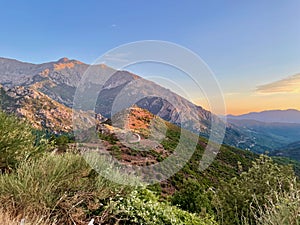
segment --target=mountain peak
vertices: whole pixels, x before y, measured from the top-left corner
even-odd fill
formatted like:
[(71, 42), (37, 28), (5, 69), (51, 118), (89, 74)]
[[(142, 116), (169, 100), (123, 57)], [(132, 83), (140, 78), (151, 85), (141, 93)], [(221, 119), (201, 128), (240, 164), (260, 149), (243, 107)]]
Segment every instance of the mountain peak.
[(58, 60), (58, 61), (54, 63), (54, 69), (57, 70), (61, 70), (67, 68), (69, 69), (74, 67), (74, 66), (79, 64), (83, 64), (82, 62), (75, 60), (71, 60), (68, 58), (65, 57)]
[(64, 57), (60, 59), (56, 62), (60, 63), (64, 63), (70, 61), (70, 59), (66, 57)]

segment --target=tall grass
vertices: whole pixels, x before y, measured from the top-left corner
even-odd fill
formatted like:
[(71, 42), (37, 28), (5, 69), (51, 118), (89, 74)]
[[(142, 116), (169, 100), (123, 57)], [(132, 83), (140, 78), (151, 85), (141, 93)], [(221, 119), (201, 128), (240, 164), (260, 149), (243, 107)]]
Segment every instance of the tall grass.
[(97, 174), (86, 162), (80, 155), (67, 153), (62, 155), (54, 155), (46, 154), (37, 160), (24, 161), (20, 163), (14, 172), (0, 175), (0, 204), (4, 206), (11, 216), (15, 217), (35, 215), (43, 215), (45, 220), (52, 221), (56, 220), (60, 224), (86, 224), (90, 220), (89, 215), (91, 215), (101, 207), (101, 200), (120, 194), (124, 194), (132, 189), (127, 186), (122, 186), (107, 180)]

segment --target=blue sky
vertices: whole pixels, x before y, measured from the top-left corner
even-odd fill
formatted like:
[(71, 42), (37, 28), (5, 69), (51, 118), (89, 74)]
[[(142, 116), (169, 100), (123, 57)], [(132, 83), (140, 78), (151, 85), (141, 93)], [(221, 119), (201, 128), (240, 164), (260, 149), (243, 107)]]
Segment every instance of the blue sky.
[[(235, 95), (236, 101), (229, 97), (229, 111), (250, 111), (246, 107), (234, 110), (233, 107), (241, 96), (258, 95), (255, 91), (257, 86), (279, 81), (300, 72), (300, 22), (299, 18), (300, 0), (263, 0), (243, 1), (223, 0), (209, 1), (205, 0), (191, 1), (104, 1), (90, 0), (82, 1), (70, 0), (60, 1), (55, 0), (49, 1), (0, 1), (0, 23), (1, 27), (0, 44), (0, 56), (18, 59), (24, 61), (37, 63), (56, 60), (62, 57), (74, 58), (89, 63), (107, 51), (119, 45), (134, 41), (145, 40), (161, 40), (173, 42), (186, 47), (198, 54), (209, 66), (213, 70), (227, 96)], [(286, 107), (283, 103), (276, 108), (300, 108), (292, 103)], [(258, 110), (264, 108), (253, 105)], [(265, 107), (276, 107), (267, 104)]]

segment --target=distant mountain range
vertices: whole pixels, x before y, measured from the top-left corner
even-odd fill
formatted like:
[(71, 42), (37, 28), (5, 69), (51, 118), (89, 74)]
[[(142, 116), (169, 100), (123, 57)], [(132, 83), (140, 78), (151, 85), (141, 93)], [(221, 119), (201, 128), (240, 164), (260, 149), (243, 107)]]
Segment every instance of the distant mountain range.
[(244, 119), (245, 120), (233, 119), (227, 119), (228, 123), (235, 127), (239, 132), (244, 135), (246, 142), (240, 142), (237, 147), (244, 149), (249, 149), (254, 151), (258, 153), (263, 153), (267, 151), (271, 152), (272, 151), (297, 141), (300, 140), (300, 124), (294, 123), (277, 123), (279, 122), (270, 123), (262, 122), (254, 120), (250, 120)]
[[(72, 109), (75, 92), (87, 70), (93, 73), (93, 79), (87, 81), (85, 86), (87, 95), (79, 108), (80, 112), (79, 117), (88, 123), (93, 123), (91, 111), (95, 110), (98, 116), (110, 118), (112, 114), (112, 108), (115, 100), (118, 96), (123, 104), (121, 110), (131, 107), (127, 100), (137, 92), (144, 97), (134, 104), (167, 121), (197, 133), (206, 138), (210, 136), (211, 120), (222, 127), (225, 123), (215, 115), (199, 106), (195, 105), (182, 97), (155, 83), (144, 79), (127, 71), (118, 71), (105, 65), (89, 65), (76, 60), (64, 58), (57, 61), (40, 64), (25, 63), (12, 59), (0, 58), (0, 82), (1, 86), (0, 100), (2, 109), (28, 119), (38, 129), (42, 128), (58, 132), (72, 132)], [(280, 110), (276, 113), (272, 111), (239, 116), (228, 116), (229, 122), (226, 126), (224, 143), (233, 146), (257, 152), (271, 151), (287, 144), (300, 140), (299, 125), (268, 125), (258, 121), (294, 123), (300, 120), (297, 116), (300, 111), (288, 110), (284, 117)], [(100, 93), (94, 106), (89, 102), (93, 93), (98, 93), (100, 88)], [(170, 101), (158, 96), (166, 96), (179, 104), (175, 107)], [(178, 111), (184, 112), (184, 118), (180, 121)], [(130, 88), (130, 84), (135, 82), (137, 86)], [(126, 88), (125, 94), (119, 95)], [(108, 80), (102, 82), (109, 76)], [(253, 123), (253, 119), (258, 120)]]
[(262, 122), (271, 123), (300, 123), (300, 111), (293, 109), (290, 109), (286, 110), (271, 110), (259, 112), (252, 112), (245, 114), (236, 116), (232, 115), (227, 115), (228, 120), (229, 119), (248, 120), (254, 120)]
[[(259, 112), (253, 112), (237, 116), (229, 115), (227, 117), (227, 121), (235, 127), (241, 133), (246, 137), (250, 138), (249, 142), (253, 142), (250, 145), (250, 149), (256, 152), (261, 153), (269, 151), (271, 155), (290, 157), (290, 158), (300, 160), (300, 111), (293, 109), (289, 109), (287, 110), (271, 110)], [(244, 148), (249, 148), (249, 143), (240, 142), (237, 147)]]

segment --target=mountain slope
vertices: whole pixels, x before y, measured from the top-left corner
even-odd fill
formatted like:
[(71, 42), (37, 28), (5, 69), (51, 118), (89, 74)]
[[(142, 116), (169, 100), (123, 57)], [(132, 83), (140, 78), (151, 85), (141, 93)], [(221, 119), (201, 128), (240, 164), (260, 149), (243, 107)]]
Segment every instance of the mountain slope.
[[(72, 109), (65, 106), (48, 97), (48, 96), (32, 88), (28, 88), (21, 86), (10, 88), (6, 88), (0, 87), (0, 103), (1, 109), (9, 113), (12, 113), (22, 118), (25, 118), (36, 129), (44, 129), (49, 130), (56, 133), (67, 132), (71, 132), (73, 129), (72, 115), (73, 117)], [(81, 112), (77, 114), (88, 123), (94, 123), (93, 119), (95, 115), (91, 115), (87, 112)]]
[(72, 129), (72, 110), (61, 104), (53, 100), (44, 94), (31, 88), (19, 87), (13, 87), (15, 88), (5, 90), (1, 89), (2, 109), (7, 112), (16, 114), (20, 117), (25, 118), (32, 124), (34, 128), (39, 129), (49, 129), (56, 132), (70, 132)]
[[(102, 139), (101, 146), (104, 146), (107, 151), (122, 164), (134, 166), (145, 166), (153, 165), (162, 161), (172, 155), (180, 140), (182, 130), (177, 126), (167, 122), (156, 116), (144, 109), (134, 106), (129, 109), (126, 113), (128, 125), (127, 128), (123, 126), (124, 119), (121, 115), (117, 115), (113, 120), (121, 121), (121, 125), (118, 128), (104, 123), (99, 127), (100, 139)], [(181, 186), (184, 180), (190, 178), (198, 180), (201, 184), (217, 186), (220, 185), (220, 180), (228, 180), (239, 173), (238, 163), (239, 161), (245, 170), (251, 166), (252, 162), (258, 155), (249, 151), (237, 149), (226, 145), (222, 145), (219, 153), (208, 168), (203, 171), (199, 169), (203, 154), (207, 145), (208, 139), (199, 137), (193, 153), (187, 163), (176, 173), (168, 179), (161, 183), (161, 187), (163, 194), (173, 194), (175, 190)], [(132, 135), (130, 131), (140, 135), (141, 140), (133, 144), (128, 142), (128, 136)], [(195, 134), (190, 133), (186, 136), (187, 140), (184, 144), (188, 144), (189, 140), (193, 142)], [(157, 177), (162, 176), (155, 170), (151, 170), (151, 177), (155, 172)], [(92, 143), (91, 148), (95, 147)]]

